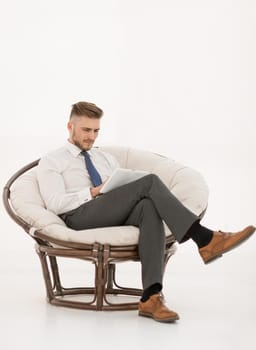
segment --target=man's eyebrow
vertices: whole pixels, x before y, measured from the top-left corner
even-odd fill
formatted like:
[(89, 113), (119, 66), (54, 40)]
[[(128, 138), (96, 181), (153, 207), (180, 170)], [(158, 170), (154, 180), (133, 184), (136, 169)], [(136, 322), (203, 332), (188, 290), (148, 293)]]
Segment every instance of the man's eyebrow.
[(87, 127), (82, 127), (83, 130), (91, 131), (91, 130), (95, 131), (99, 131), (101, 129), (99, 128), (95, 129)]

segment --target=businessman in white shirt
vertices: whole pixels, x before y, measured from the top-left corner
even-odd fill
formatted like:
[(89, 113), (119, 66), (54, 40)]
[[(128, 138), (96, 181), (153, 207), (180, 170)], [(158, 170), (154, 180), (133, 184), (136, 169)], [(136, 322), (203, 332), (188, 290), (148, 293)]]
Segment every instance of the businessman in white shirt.
[(138, 246), (139, 254), (142, 267), (142, 276), (143, 294), (139, 304), (139, 315), (150, 317), (159, 322), (173, 322), (179, 319), (178, 314), (167, 307), (162, 300), (161, 295), (164, 266), (164, 256), (165, 236), (163, 222), (164, 220), (177, 241), (181, 243), (190, 238), (196, 243), (201, 257), (206, 264), (214, 260), (239, 245), (253, 234), (255, 227), (249, 226), (235, 233), (228, 233), (210, 230), (200, 224), (200, 219), (181, 204), (156, 175), (152, 174), (147, 175), (131, 183), (124, 185), (104, 194), (99, 193), (103, 184), (119, 165), (116, 159), (111, 155), (92, 147), (99, 133), (101, 118), (104, 112), (93, 103), (85, 102), (78, 102), (72, 106), (70, 117), (67, 126), (69, 133), (69, 138), (65, 146), (44, 156), (40, 161), (37, 171), (40, 190), (47, 209), (60, 216), (65, 222), (68, 227), (78, 230), (101, 227), (127, 225), (133, 225), (138, 227), (140, 232)]

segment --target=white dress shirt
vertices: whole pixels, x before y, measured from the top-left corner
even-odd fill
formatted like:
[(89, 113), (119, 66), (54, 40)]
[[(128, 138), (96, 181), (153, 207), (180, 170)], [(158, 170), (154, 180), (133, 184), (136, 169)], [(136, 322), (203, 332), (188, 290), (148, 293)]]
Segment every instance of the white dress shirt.
[[(58, 215), (62, 214), (77, 208), (84, 203), (92, 199), (90, 188), (92, 185), (90, 178), (85, 165), (85, 161), (80, 149), (75, 145), (69, 142), (67, 142), (65, 146), (50, 153), (42, 157), (37, 168), (37, 175), (41, 194), (47, 209)], [(88, 151), (88, 152), (94, 165), (98, 171), (103, 181), (105, 181), (119, 165), (116, 159), (111, 155), (95, 148)]]

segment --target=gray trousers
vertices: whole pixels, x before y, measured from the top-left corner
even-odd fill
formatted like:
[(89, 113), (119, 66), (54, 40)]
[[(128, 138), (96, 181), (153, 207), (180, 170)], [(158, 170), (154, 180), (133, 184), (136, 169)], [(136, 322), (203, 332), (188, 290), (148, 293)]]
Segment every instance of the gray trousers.
[(78, 230), (112, 226), (132, 225), (138, 227), (140, 232), (138, 246), (140, 259), (142, 266), (142, 284), (144, 289), (155, 283), (162, 283), (164, 268), (164, 260), (165, 234), (163, 224), (164, 220), (178, 242), (181, 242), (188, 230), (194, 222), (200, 220), (197, 216), (182, 205), (180, 201), (176, 198), (156, 175), (150, 174), (138, 180), (126, 185), (120, 187), (98, 197), (65, 214), (61, 215), (67, 226), (73, 229)]

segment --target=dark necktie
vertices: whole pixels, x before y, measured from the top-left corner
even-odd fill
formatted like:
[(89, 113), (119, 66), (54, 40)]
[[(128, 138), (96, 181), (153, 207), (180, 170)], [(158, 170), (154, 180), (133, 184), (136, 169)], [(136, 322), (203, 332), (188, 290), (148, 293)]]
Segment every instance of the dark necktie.
[(100, 175), (95, 167), (92, 162), (90, 158), (90, 155), (86, 152), (88, 151), (83, 151), (80, 153), (84, 156), (85, 162), (86, 167), (92, 183), (94, 186), (95, 187), (96, 187), (102, 184), (102, 180)]

